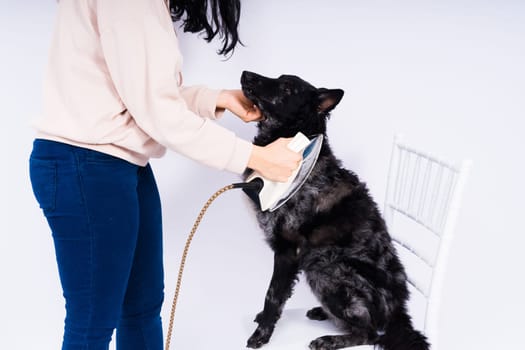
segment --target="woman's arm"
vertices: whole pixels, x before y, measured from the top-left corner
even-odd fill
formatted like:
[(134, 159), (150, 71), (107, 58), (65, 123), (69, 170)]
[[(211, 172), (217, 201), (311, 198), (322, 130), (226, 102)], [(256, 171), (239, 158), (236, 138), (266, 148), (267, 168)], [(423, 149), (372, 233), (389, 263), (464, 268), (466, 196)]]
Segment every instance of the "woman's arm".
[[(180, 91), (176, 81), (176, 68), (180, 62), (180, 54), (172, 26), (163, 21), (169, 21), (169, 14), (165, 13), (164, 3), (145, 0), (124, 1), (120, 0), (98, 2), (98, 14), (101, 44), (110, 77), (120, 98), (138, 127), (155, 141), (177, 152), (202, 163), (218, 169), (224, 169), (241, 174), (245, 170), (252, 152), (252, 144), (237, 137), (234, 133), (207, 119), (203, 119), (189, 109)], [(117, 9), (114, 3), (122, 3), (117, 13), (113, 14)], [(161, 13), (167, 17), (162, 19)]]
[[(218, 169), (224, 169), (241, 174), (247, 166), (258, 171), (264, 176), (272, 180), (285, 181), (299, 164), (301, 157), (287, 148), (288, 139), (280, 139), (265, 147), (258, 147), (238, 137), (232, 132), (208, 119), (202, 118), (189, 109), (176, 81), (176, 67), (180, 66), (180, 53), (171, 23), (162, 3), (148, 0), (113, 0), (98, 2), (98, 15), (101, 43), (109, 74), (124, 105), (133, 117), (132, 122), (155, 141), (179, 153), (202, 163)], [(216, 97), (216, 108), (227, 108), (239, 116), (254, 120), (260, 118), (260, 112), (251, 105), (247, 99), (243, 100), (236, 91), (233, 95), (226, 92)]]

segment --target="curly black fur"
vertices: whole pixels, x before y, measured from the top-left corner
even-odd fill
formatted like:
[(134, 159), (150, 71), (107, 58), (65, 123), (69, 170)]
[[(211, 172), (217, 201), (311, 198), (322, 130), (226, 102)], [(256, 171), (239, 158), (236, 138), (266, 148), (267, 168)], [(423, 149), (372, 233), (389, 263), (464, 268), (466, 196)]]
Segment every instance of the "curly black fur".
[(254, 144), (263, 146), (281, 137), (293, 137), (298, 131), (306, 135), (324, 134), (325, 138), (319, 158), (309, 178), (300, 190), (280, 208), (273, 212), (257, 212), (257, 218), (275, 255), (273, 274), (262, 311), (255, 317), (258, 327), (248, 341), (247, 347), (258, 348), (268, 342), (287, 299), (291, 296), (299, 271), (304, 271), (308, 283), (321, 305), (307, 312), (307, 317), (317, 320), (331, 319), (348, 333), (341, 335), (321, 337), (310, 342), (310, 349), (325, 350), (367, 344), (377, 344), (388, 350), (427, 350), (429, 346), (424, 336), (414, 329), (406, 310), (406, 303), (409, 296), (405, 271), (393, 246), (384, 221), (365, 184), (361, 182), (356, 174), (342, 167), (340, 162), (333, 154), (326, 137), (326, 123), (330, 112), (343, 97), (343, 90), (317, 88), (295, 76), (285, 75), (273, 80), (250, 72), (243, 72), (241, 83), (244, 94), (259, 107), (265, 118), (258, 123), (258, 133), (254, 140)]

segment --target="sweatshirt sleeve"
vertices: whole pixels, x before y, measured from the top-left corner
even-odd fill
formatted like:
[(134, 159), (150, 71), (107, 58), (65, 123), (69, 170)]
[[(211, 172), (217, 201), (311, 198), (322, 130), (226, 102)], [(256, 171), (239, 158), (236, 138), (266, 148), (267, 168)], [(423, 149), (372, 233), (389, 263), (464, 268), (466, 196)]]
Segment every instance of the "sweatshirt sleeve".
[(187, 104), (189, 109), (201, 116), (212, 119), (217, 119), (223, 116), (224, 110), (216, 107), (217, 98), (221, 90), (210, 89), (204, 86), (199, 85), (197, 86), (184, 86), (180, 88), (181, 94)]
[[(202, 118), (189, 108), (182, 93), (177, 84), (178, 67), (180, 66), (180, 54), (175, 34), (171, 25), (166, 26), (169, 17), (162, 1), (140, 0), (114, 0), (99, 2), (98, 17), (101, 44), (109, 74), (122, 101), (137, 125), (155, 141), (181, 154), (214, 168), (227, 170), (241, 174), (246, 167), (253, 145), (238, 137), (232, 132), (207, 119)], [(190, 100), (203, 115), (211, 116), (211, 100), (217, 97), (213, 90), (203, 89), (199, 93), (197, 89)], [(118, 8), (118, 2), (123, 2), (122, 7)]]

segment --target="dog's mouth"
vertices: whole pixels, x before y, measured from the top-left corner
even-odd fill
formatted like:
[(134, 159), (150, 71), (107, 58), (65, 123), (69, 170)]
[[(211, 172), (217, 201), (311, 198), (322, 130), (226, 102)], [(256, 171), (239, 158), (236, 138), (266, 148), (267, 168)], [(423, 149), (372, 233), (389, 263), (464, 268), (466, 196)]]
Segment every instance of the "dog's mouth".
[(253, 104), (261, 113), (261, 118), (256, 121), (260, 122), (264, 122), (266, 119), (267, 121), (267, 112), (262, 104), (259, 103), (250, 98), (249, 98), (250, 100)]
[(255, 97), (254, 92), (251, 88), (249, 88), (243, 87), (242, 90), (244, 94), (249, 100), (255, 104), (256, 104), (257, 100)]
[(256, 105), (260, 108), (261, 106), (260, 99), (256, 96), (255, 89), (256, 81), (259, 76), (257, 74), (247, 71), (243, 71), (241, 78), (241, 84), (242, 90), (246, 97), (250, 100)]
[(245, 96), (251, 101), (255, 104), (259, 103), (258, 102), (258, 98), (256, 96), (254, 89), (250, 86), (246, 84), (241, 84), (242, 90)]
[(249, 87), (242, 86), (242, 90), (245, 96), (249, 99), (251, 103), (259, 109), (263, 114), (263, 116), (261, 120), (265, 120), (266, 119), (264, 106), (262, 102), (254, 93), (253, 89)]
[(265, 99), (260, 97), (257, 92), (260, 88), (261, 81), (268, 78), (264, 77), (252, 72), (247, 71), (243, 71), (240, 81), (242, 90), (244, 94), (261, 112), (263, 116), (259, 121), (263, 121), (267, 119), (269, 114), (267, 109), (267, 105), (271, 105), (270, 101), (265, 101)]

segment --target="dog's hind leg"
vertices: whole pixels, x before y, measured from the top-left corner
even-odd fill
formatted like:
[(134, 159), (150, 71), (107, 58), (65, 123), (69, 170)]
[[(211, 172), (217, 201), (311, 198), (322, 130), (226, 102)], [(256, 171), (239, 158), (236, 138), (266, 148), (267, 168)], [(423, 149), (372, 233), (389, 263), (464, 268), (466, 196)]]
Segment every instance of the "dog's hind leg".
[(264, 309), (256, 317), (255, 321), (259, 324), (256, 330), (248, 340), (247, 347), (252, 348), (258, 348), (267, 343), (272, 335), (275, 325), (281, 315), (286, 300), (291, 296), (294, 284), (297, 278), (298, 270), (298, 265), (296, 257), (296, 250), (290, 248), (282, 252), (276, 251), (274, 258), (274, 269), (269, 288), (266, 294)]
[(349, 333), (342, 335), (330, 335), (321, 337), (316, 339), (310, 343), (310, 349), (315, 350), (333, 350), (353, 346), (375, 344), (378, 338), (377, 334), (371, 324), (371, 316), (365, 300), (361, 297), (356, 296), (356, 290), (340, 286), (339, 288), (332, 292), (325, 294), (322, 300), (322, 304), (328, 310), (324, 313), (331, 315), (336, 323)]

